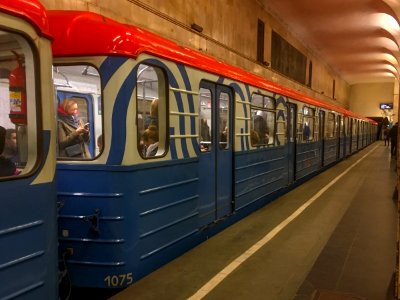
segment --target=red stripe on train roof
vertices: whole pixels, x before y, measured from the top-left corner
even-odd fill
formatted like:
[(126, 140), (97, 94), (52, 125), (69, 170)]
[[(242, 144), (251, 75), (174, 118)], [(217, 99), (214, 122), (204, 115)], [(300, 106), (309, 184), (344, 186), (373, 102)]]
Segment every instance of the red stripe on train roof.
[(90, 12), (50, 10), (48, 14), (51, 34), (54, 38), (53, 47), (53, 53), (55, 57), (78, 56), (89, 56), (104, 55), (125, 56), (135, 58), (142, 52), (166, 59), (238, 81), (267, 90), (313, 105), (318, 106), (371, 122), (372, 120), (359, 116), (341, 107), (324, 102), (277, 84), (251, 73), (213, 58), (195, 50), (181, 46), (171, 41), (152, 33), (132, 25), (123, 24), (98, 14)]
[(35, 27), (38, 34), (47, 38), (51, 39), (47, 17), (45, 8), (39, 1), (35, 0), (0, 0), (0, 11), (21, 18), (25, 20)]

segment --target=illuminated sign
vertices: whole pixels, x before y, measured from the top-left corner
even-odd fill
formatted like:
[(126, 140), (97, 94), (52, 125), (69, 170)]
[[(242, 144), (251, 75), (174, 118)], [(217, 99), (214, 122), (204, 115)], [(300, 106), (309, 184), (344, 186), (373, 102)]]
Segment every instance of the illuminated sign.
[(384, 110), (389, 109), (393, 109), (393, 103), (380, 103), (380, 109)]

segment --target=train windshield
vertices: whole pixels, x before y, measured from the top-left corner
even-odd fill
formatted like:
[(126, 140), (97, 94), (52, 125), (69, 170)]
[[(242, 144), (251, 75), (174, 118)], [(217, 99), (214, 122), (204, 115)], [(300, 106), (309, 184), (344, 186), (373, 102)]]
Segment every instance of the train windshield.
[(36, 77), (34, 56), (30, 44), (24, 36), (11, 32), (0, 30), (0, 155), (0, 178), (25, 174), (32, 170), (36, 163), (37, 157), (37, 140), (36, 97), (35, 88), (37, 79)]

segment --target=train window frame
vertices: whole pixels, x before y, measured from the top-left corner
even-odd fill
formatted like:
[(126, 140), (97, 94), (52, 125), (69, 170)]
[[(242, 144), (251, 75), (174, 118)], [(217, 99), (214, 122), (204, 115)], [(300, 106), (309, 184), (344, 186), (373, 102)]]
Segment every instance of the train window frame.
[[(86, 118), (80, 118), (82, 124), (88, 124), (89, 130), (89, 143), (85, 150), (89, 151), (91, 157), (76, 157), (60, 156), (59, 143), (59, 136), (61, 129), (59, 126), (59, 118), (56, 114), (57, 129), (56, 134), (56, 158), (58, 162), (67, 161), (78, 161), (81, 163), (95, 160), (101, 156), (104, 150), (104, 134), (103, 89), (100, 70), (97, 66), (89, 62), (83, 61), (77, 61), (72, 63), (53, 63), (54, 106), (57, 113), (62, 102), (68, 98), (76, 101), (78, 105), (78, 111), (82, 111), (83, 103), (85, 103)], [(60, 99), (59, 94), (68, 95)], [(98, 145), (98, 140), (101, 140), (102, 144)], [(75, 82), (75, 87), (70, 83)], [(66, 69), (72, 69), (69, 71)]]
[[(214, 146), (213, 143), (213, 132), (212, 128), (213, 124), (212, 111), (213, 107), (212, 98), (212, 92), (209, 88), (200, 86), (199, 91), (199, 142), (200, 152), (204, 153), (206, 152), (210, 152)], [(206, 110), (211, 110), (207, 113)]]
[[(10, 129), (15, 130), (17, 139), (17, 151), (18, 159), (14, 162), (8, 157), (4, 158), (3, 153), (0, 153), (3, 161), (9, 164), (9, 174), (1, 175), (0, 181), (21, 179), (30, 176), (38, 170), (42, 156), (42, 145), (43, 141), (40, 132), (42, 131), (41, 96), (41, 89), (40, 62), (38, 49), (33, 41), (37, 36), (32, 37), (25, 32), (16, 29), (12, 29), (4, 26), (0, 26), (0, 32), (5, 35), (9, 35), (13, 40), (9, 43), (15, 46), (19, 46), (17, 53), (15, 47), (9, 50), (5, 49), (2, 51), (15, 51), (10, 56), (11, 61), (16, 61), (13, 66), (4, 67), (5, 72), (0, 80), (5, 90), (7, 88), (5, 99), (8, 99), (8, 109), (4, 109), (3, 106), (7, 106), (7, 101), (4, 101), (5, 104), (0, 107), (2, 111), (6, 112), (4, 120), (0, 124), (5, 130)], [(19, 64), (23, 65), (25, 73), (25, 83), (24, 88), (10, 91), (9, 75), (17, 69)], [(21, 95), (25, 91), (26, 101), (26, 125), (19, 121), (11, 121), (9, 113), (16, 113), (23, 117), (23, 107)], [(14, 96), (14, 112), (11, 111), (10, 96)], [(14, 119), (21, 118), (14, 114)], [(18, 143), (22, 138), (25, 143)], [(21, 63), (21, 56), (24, 61)], [(4, 121), (8, 118), (8, 121)]]
[(301, 143), (307, 143), (312, 142), (316, 140), (314, 135), (315, 133), (315, 108), (310, 107), (306, 105), (301, 109), (302, 119), (301, 117), (302, 122), (300, 123), (301, 129), (300, 133), (301, 135)]
[[(276, 130), (277, 130), (276, 117), (276, 100), (272, 96), (264, 95), (260, 93), (252, 93), (250, 100), (250, 141), (252, 147), (273, 147), (277, 145)], [(257, 117), (258, 123), (263, 122), (261, 124), (255, 125), (256, 116)], [(260, 136), (260, 133), (264, 136), (263, 140)], [(270, 121), (272, 118), (272, 122)], [(258, 129), (257, 131), (256, 126)]]
[(218, 142), (220, 150), (226, 150), (231, 147), (231, 143), (229, 131), (232, 126), (230, 123), (230, 110), (232, 109), (230, 103), (230, 98), (229, 94), (225, 92), (221, 92), (218, 99), (219, 107), (217, 106), (219, 119), (218, 120)]
[[(145, 61), (141, 61), (136, 66), (137, 70), (135, 79), (136, 83), (135, 93), (136, 101), (136, 119), (137, 149), (139, 156), (143, 159), (148, 160), (161, 158), (167, 155), (169, 148), (169, 125), (169, 114), (168, 110), (169, 104), (169, 95), (168, 91), (169, 83), (166, 70), (161, 66), (149, 63)], [(146, 128), (146, 119), (143, 115), (140, 106), (143, 106), (140, 101), (147, 101), (145, 100), (140, 100), (139, 93), (139, 84), (138, 77), (142, 75), (148, 68), (153, 68), (157, 77), (158, 83), (157, 93), (158, 97), (153, 97), (148, 110), (148, 116), (151, 117), (151, 110), (157, 110), (157, 116), (156, 120), (150, 120), (153, 118), (146, 118), (150, 122)], [(146, 150), (143, 139), (147, 139), (150, 137), (158, 137), (158, 142), (153, 143), (157, 147), (151, 147), (151, 144)], [(154, 125), (159, 126), (153, 130), (148, 128)], [(149, 149), (151, 149), (150, 154), (143, 153)], [(141, 65), (147, 66), (140, 70)], [(157, 122), (157, 124), (150, 124), (153, 122)], [(155, 155), (148, 156), (146, 155), (153, 154)], [(146, 133), (145, 130), (149, 130)]]

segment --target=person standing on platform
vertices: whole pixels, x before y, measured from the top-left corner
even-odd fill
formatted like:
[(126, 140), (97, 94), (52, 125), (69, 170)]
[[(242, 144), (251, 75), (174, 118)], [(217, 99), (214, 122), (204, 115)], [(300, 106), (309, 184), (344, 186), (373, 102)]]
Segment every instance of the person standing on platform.
[(390, 135), (391, 145), (391, 154), (392, 156), (396, 156), (397, 154), (397, 144), (398, 126), (398, 122), (396, 122), (396, 123), (391, 129), (389, 135)]
[(387, 146), (385, 145), (389, 146), (390, 133), (390, 129), (387, 127), (385, 127), (384, 132), (384, 142), (385, 144), (383, 145)]

